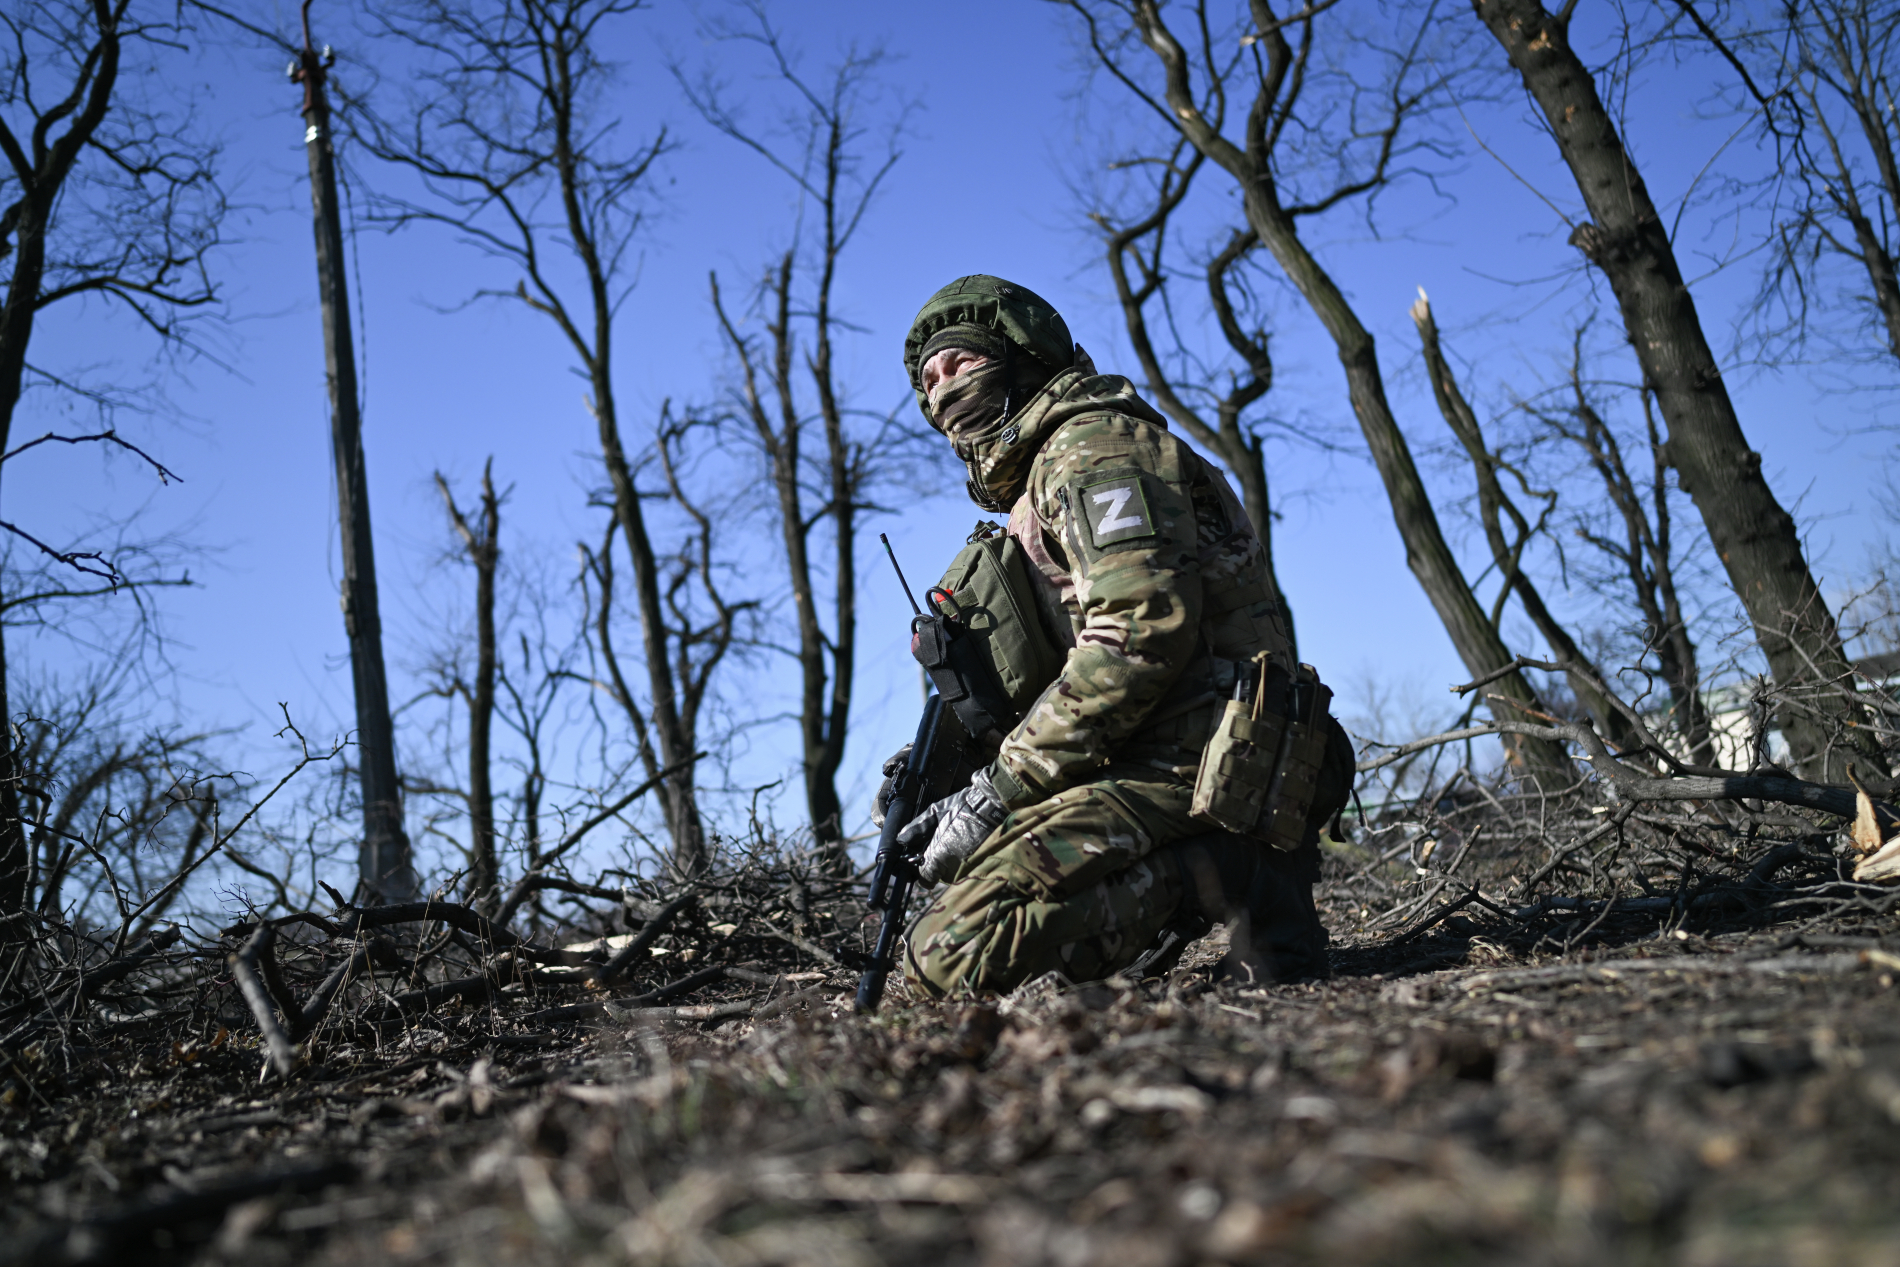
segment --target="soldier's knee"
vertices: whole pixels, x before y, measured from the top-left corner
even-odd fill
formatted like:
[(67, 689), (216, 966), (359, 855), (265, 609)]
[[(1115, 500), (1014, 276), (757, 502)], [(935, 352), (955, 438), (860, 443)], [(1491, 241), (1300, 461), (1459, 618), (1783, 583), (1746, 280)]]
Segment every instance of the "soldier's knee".
[(1025, 978), (1018, 961), (1024, 948), (1019, 926), (1028, 897), (991, 879), (975, 879), (952, 885), (911, 925), (904, 960), (905, 977), (912, 987), (932, 998), (957, 992), (1007, 991)]

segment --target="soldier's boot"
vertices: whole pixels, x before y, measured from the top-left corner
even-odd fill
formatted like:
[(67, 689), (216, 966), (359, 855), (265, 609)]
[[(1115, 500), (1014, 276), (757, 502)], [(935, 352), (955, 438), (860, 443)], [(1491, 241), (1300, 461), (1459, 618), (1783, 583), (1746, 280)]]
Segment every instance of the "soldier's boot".
[(1166, 852), (1181, 870), (1185, 898), (1173, 924), (1200, 930), (1193, 935), (1203, 935), (1215, 921), (1228, 925), (1230, 949), (1222, 974), (1244, 983), (1291, 982), (1329, 977), (1326, 934), (1313, 903), (1310, 883), (1292, 873), (1261, 843), (1230, 833), (1214, 833), (1183, 841)]
[(1329, 979), (1328, 933), (1320, 920), (1313, 897), (1313, 884), (1300, 873), (1292, 855), (1264, 848), (1247, 907), (1253, 944), (1271, 954), (1275, 979), (1283, 983)]

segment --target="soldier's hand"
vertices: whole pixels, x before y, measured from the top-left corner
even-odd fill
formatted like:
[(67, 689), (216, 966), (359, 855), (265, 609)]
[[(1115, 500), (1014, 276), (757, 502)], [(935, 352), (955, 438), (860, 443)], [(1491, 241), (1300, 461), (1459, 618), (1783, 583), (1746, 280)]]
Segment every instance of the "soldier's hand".
[(928, 807), (898, 834), (898, 844), (913, 852), (920, 843), (924, 846), (918, 870), (920, 879), (931, 884), (950, 879), (961, 863), (1002, 823), (1008, 812), (995, 791), (986, 770), (979, 770), (972, 778), (970, 786)]
[(883, 780), (874, 798), (872, 822), (879, 829), (883, 828), (889, 804), (894, 792), (896, 777), (907, 761), (914, 745), (907, 743), (883, 763), (881, 770)]

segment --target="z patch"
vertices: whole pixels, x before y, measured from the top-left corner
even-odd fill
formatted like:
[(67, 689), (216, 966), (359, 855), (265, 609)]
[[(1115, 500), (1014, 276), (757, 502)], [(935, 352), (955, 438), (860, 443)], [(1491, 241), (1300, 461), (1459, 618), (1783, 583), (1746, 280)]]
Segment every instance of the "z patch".
[(1137, 538), (1155, 535), (1156, 530), (1139, 475), (1132, 474), (1078, 487), (1077, 499), (1089, 526), (1092, 543), (1097, 548)]

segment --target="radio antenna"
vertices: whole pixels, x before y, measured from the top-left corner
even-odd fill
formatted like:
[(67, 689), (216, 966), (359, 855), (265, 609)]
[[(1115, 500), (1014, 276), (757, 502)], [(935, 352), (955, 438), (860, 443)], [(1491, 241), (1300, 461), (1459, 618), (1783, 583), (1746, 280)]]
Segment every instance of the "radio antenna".
[(883, 545), (897, 575), (904, 593), (917, 616), (922, 617), (924, 614), (914, 598), (886, 534), (880, 532), (880, 540)]

